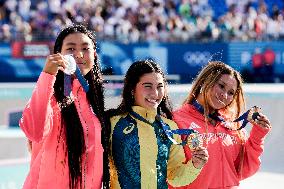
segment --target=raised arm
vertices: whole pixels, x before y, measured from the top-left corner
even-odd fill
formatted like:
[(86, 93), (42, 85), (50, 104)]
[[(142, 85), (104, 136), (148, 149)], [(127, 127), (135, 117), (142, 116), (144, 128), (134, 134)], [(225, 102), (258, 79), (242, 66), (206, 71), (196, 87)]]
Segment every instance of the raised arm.
[(43, 71), (40, 75), (36, 85), (33, 91), (32, 95), (23, 112), (23, 114), (19, 124), (21, 128), (29, 139), (29, 140), (37, 142), (41, 141), (42, 137), (49, 132), (52, 122), (51, 120), (53, 111), (52, 109), (51, 100), (53, 93), (53, 87), (55, 80), (55, 76), (44, 72)]
[[(197, 177), (201, 171), (202, 168), (208, 160), (209, 155), (206, 149), (202, 147), (200, 147), (192, 151), (192, 159), (186, 162), (184, 151), (182, 146), (178, 145), (172, 144), (168, 163), (168, 182), (171, 186), (175, 187), (184, 186), (189, 184), (193, 182)], [(180, 136), (176, 136), (176, 141), (181, 141)]]
[(256, 122), (252, 123), (253, 127), (250, 133), (250, 135), (247, 141), (245, 142), (243, 150), (240, 155), (238, 159), (237, 165), (238, 167), (241, 162), (242, 164), (240, 174), (240, 179), (244, 179), (252, 175), (257, 172), (257, 171), (260, 167), (261, 162), (260, 157), (263, 152), (264, 148), (264, 141), (265, 137), (271, 129), (271, 127), (270, 123), (268, 119), (265, 115), (262, 114), (261, 113)]

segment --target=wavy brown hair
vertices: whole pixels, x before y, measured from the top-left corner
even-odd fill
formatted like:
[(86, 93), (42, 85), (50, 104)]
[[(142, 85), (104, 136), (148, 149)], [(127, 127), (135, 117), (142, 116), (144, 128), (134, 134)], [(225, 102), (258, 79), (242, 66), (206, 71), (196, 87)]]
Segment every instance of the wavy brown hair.
[(245, 103), (243, 89), (243, 81), (239, 72), (234, 69), (228, 65), (222, 62), (218, 61), (213, 61), (211, 62), (210, 62), (200, 71), (198, 75), (193, 82), (191, 90), (188, 95), (184, 102), (184, 104), (188, 103), (190, 104), (196, 99), (198, 95), (203, 95), (205, 105), (204, 110), (205, 117), (208, 117), (209, 111), (209, 105), (208, 100), (206, 95), (209, 91), (221, 77), (222, 75), (227, 74), (232, 76), (236, 79), (237, 83), (237, 89), (234, 95), (234, 97), (231, 103), (221, 110), (227, 113), (229, 113), (233, 120), (234, 119), (240, 116), (241, 112), (245, 109)]

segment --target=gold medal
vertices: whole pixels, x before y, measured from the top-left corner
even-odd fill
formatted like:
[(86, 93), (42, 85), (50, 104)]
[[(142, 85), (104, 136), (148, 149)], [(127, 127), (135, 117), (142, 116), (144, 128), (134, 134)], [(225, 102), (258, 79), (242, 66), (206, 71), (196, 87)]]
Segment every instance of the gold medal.
[(189, 135), (188, 134), (187, 141), (187, 145), (189, 146), (190, 150), (194, 151), (195, 150), (199, 147), (201, 147), (203, 144), (203, 142), (201, 138), (200, 138), (198, 133), (193, 133)]

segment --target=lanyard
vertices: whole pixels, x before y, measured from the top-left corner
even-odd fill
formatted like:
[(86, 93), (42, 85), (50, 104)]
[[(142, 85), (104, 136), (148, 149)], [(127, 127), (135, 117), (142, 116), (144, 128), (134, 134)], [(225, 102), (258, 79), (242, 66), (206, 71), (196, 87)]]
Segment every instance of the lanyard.
[[(236, 122), (243, 121), (241, 127), (237, 129), (233, 129), (229, 127), (226, 126), (227, 125), (229, 125), (229, 123), (225, 121), (223, 117), (217, 113), (211, 114), (209, 114), (209, 118), (210, 118), (216, 121), (222, 122), (224, 123), (226, 128), (229, 128), (231, 130), (240, 130), (246, 127), (246, 126), (250, 119), (256, 120), (259, 114), (258, 112), (254, 112), (252, 113), (251, 109), (244, 113), (238, 118), (233, 121), (234, 122)], [(198, 100), (194, 100), (192, 103), (193, 106), (202, 114), (204, 114), (204, 108), (196, 101)], [(253, 109), (258, 107), (254, 106)]]
[(239, 130), (245, 127), (246, 125), (249, 121), (249, 120), (253, 120), (251, 121), (255, 122), (260, 114), (259, 115), (260, 108), (256, 106), (254, 106), (249, 110), (247, 111), (238, 118), (235, 120), (233, 121), (236, 122), (243, 120), (242, 126), (237, 130)]
[[(155, 119), (162, 127), (162, 128), (166, 135), (169, 140), (173, 142), (173, 144), (180, 145), (184, 146), (187, 142), (187, 140), (184, 140), (180, 143), (179, 143), (173, 138), (173, 134), (183, 135), (187, 135), (188, 136), (193, 133), (195, 133), (197, 132), (192, 129), (181, 129), (171, 130), (169, 126), (166, 124), (164, 122), (160, 116), (160, 115), (157, 114), (157, 117), (156, 115)], [(131, 116), (150, 125), (153, 126), (153, 123), (151, 123), (147, 120), (137, 113), (133, 111), (131, 111), (129, 112)]]
[[(78, 65), (76, 65), (76, 69), (74, 73), (81, 85), (84, 91), (87, 93), (89, 89), (89, 85), (88, 83), (85, 79), (81, 73), (80, 69), (79, 69)], [(64, 73), (64, 94), (65, 96), (69, 96), (71, 92), (71, 75)]]
[[(208, 117), (216, 121), (223, 122), (225, 122), (224, 118), (222, 117), (217, 113), (212, 113), (211, 115), (210, 113)], [(204, 112), (204, 108), (196, 101), (198, 100), (194, 100), (192, 103), (192, 104), (203, 116)]]

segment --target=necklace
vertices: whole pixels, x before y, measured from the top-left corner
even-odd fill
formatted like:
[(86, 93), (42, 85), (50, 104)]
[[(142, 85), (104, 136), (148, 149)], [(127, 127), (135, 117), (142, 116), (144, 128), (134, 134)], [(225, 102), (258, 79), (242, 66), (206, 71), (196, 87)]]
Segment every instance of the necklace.
[[(160, 116), (160, 115), (157, 114), (155, 118), (155, 121), (159, 123), (163, 130), (166, 136), (173, 144), (180, 145), (184, 146), (184, 145), (188, 144), (193, 148), (191, 149), (196, 148), (202, 145), (202, 141), (198, 138), (198, 133), (195, 131), (191, 129), (179, 129), (171, 130), (171, 128), (164, 122)], [(155, 124), (153, 123), (151, 123), (140, 115), (132, 110), (129, 113), (132, 117), (144, 122), (152, 126)], [(182, 143), (177, 142), (173, 137), (173, 134), (184, 135), (186, 135), (186, 139), (181, 142)]]
[[(209, 114), (208, 117), (209, 118), (215, 121), (224, 122), (224, 119), (216, 112)], [(192, 103), (192, 104), (200, 113), (204, 115), (204, 109), (202, 105), (200, 104), (199, 103), (197, 100), (194, 100)]]
[[(227, 121), (217, 112), (212, 113), (208, 115), (208, 118), (212, 120), (214, 120), (214, 122), (219, 122), (223, 123), (223, 126), (228, 129), (231, 130), (240, 130), (245, 127), (249, 121), (249, 119), (253, 119), (253, 120), (257, 119), (259, 108), (255, 106), (253, 108), (249, 110), (244, 113), (238, 118), (231, 122), (229, 121)], [(199, 104), (197, 100), (195, 100), (191, 103), (203, 116), (204, 114), (204, 109), (201, 104)], [(236, 127), (234, 123), (235, 122), (240, 122), (238, 121), (243, 121), (241, 127), (237, 128)]]

